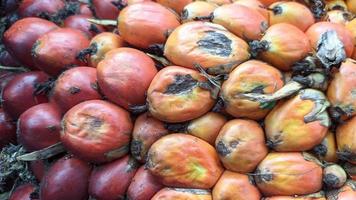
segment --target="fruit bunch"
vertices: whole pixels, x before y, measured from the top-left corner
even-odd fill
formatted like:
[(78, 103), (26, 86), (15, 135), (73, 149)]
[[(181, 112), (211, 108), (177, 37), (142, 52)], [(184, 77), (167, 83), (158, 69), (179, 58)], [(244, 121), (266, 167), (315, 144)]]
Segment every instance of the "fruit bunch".
[(356, 200), (356, 0), (300, 0), (288, 1), (266, 0), (24, 0), (1, 0), (0, 8), (0, 199), (21, 200), (151, 200)]

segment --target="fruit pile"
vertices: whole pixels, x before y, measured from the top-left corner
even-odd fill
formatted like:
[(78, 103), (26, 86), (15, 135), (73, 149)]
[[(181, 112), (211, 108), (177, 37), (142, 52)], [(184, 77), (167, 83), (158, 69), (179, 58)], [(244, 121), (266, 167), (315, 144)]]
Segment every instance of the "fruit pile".
[(265, 0), (42, 0), (0, 0), (0, 199), (21, 200), (235, 200), (356, 200), (356, 0), (303, 0), (287, 1)]

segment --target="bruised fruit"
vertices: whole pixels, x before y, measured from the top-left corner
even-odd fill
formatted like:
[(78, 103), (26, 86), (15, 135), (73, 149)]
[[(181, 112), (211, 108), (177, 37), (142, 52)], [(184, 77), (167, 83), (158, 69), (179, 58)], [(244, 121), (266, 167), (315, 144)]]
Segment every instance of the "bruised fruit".
[(105, 31), (104, 27), (103, 26), (91, 23), (86, 19), (90, 18), (91, 17), (87, 15), (83, 15), (77, 14), (79, 15), (73, 15), (66, 18), (63, 22), (63, 26), (67, 28), (72, 28), (80, 30), (84, 32), (90, 38), (100, 33)]
[(154, 143), (151, 147), (148, 153), (148, 157), (146, 165), (152, 174), (159, 178), (159, 179), (165, 186), (190, 188), (205, 189), (211, 188), (216, 183), (223, 171), (217, 154), (213, 146), (206, 142), (196, 137), (189, 135), (176, 133), (178, 134), (171, 134), (163, 137)]
[(22, 113), (18, 120), (17, 126), (17, 130), (18, 142), (24, 146), (27, 151), (34, 151), (42, 149), (50, 146), (60, 141), (60, 125), (62, 116), (60, 111), (55, 105), (48, 103), (44, 103), (32, 107)]
[(46, 95), (38, 91), (39, 85), (45, 83), (49, 77), (44, 73), (40, 71), (35, 71), (31, 72), (27, 72), (16, 75), (12, 80), (8, 82), (8, 83), (3, 90), (2, 96), (3, 104), (3, 108), (12, 118), (16, 119), (25, 111), (31, 107), (48, 101)]
[(132, 134), (132, 139), (130, 149), (131, 147), (131, 153), (133, 157), (137, 160), (141, 162), (145, 162), (147, 155), (147, 153), (152, 144), (160, 138), (168, 133), (168, 130), (164, 127), (164, 123), (158, 120), (153, 117), (148, 113), (144, 113), (137, 118), (135, 122)]
[(249, 59), (250, 55), (248, 51), (248, 44), (243, 40), (236, 36), (220, 25), (207, 22), (189, 22), (180, 26), (171, 33), (168, 38), (166, 44), (165, 42), (164, 54), (168, 59), (170, 61), (177, 65), (192, 68), (197, 64), (201, 65), (207, 72), (211, 74), (228, 73), (239, 64)]
[(177, 15), (170, 10), (163, 6), (157, 3), (153, 2), (143, 2), (130, 5), (123, 9), (120, 13), (118, 20), (118, 29), (123, 39), (130, 44), (136, 47), (141, 48), (148, 48), (152, 45), (157, 44), (163, 44), (166, 40), (167, 34), (174, 29), (180, 25), (180, 23)]
[(312, 89), (305, 89), (300, 91), (297, 95), (286, 101), (280, 103), (269, 113), (265, 119), (265, 128), (267, 140), (267, 145), (277, 151), (303, 151), (312, 149), (315, 146), (321, 143), (326, 134), (331, 123), (326, 108), (330, 105), (322, 92)]
[(356, 135), (356, 128), (355, 130), (356, 122), (356, 116), (347, 121), (343, 124), (339, 125), (336, 131), (336, 138), (338, 150), (337, 154), (338, 154), (339, 159), (348, 161), (354, 164), (356, 164), (356, 139), (355, 141)]
[(128, 187), (138, 168), (138, 163), (133, 159), (128, 156), (122, 158), (114, 161), (110, 163), (99, 166), (93, 169), (90, 179), (89, 186), (89, 194), (96, 199), (101, 200), (110, 200), (123, 199), (123, 198)]
[(26, 184), (21, 185), (16, 188), (11, 194), (11, 197), (10, 195), (9, 200), (35, 200), (38, 198), (31, 198), (31, 192), (32, 194), (35, 190), (36, 189), (34, 185), (30, 183), (26, 183)]
[(21, 63), (33, 69), (36, 69), (33, 62), (31, 52), (33, 46), (37, 39), (46, 33), (52, 30), (59, 28), (57, 25), (52, 22), (39, 18), (29, 17), (17, 21), (4, 33), (3, 40), (4, 44), (6, 48), (14, 58), (18, 59)]
[(137, 171), (130, 184), (127, 190), (127, 195), (128, 199), (133, 200), (151, 200), (151, 199), (163, 186), (156, 177), (153, 176), (145, 166), (141, 166)]
[(218, 6), (215, 4), (203, 1), (194, 1), (185, 6), (181, 14), (181, 21), (184, 23), (191, 21), (194, 21), (196, 17), (197, 18), (207, 16), (209, 16)]
[(173, 188), (164, 188), (155, 194), (151, 200), (199, 200), (212, 200), (211, 192), (209, 190), (197, 189), (174, 188)]
[(333, 78), (330, 83), (327, 92), (327, 97), (330, 102), (336, 113), (335, 114), (343, 118), (349, 118), (356, 115), (356, 61), (351, 59), (347, 59), (346, 61), (342, 63), (338, 71), (333, 74)]
[(239, 119), (235, 119), (230, 121), (226, 123), (220, 131), (215, 143), (215, 147), (224, 166), (227, 169), (235, 172), (246, 173), (254, 171), (258, 164), (260, 162), (267, 156), (268, 152), (267, 146), (265, 145), (265, 141), (264, 134), (263, 130), (257, 122), (250, 120)]
[(334, 132), (328, 131), (321, 143), (313, 148), (313, 152), (320, 160), (328, 162), (337, 162), (338, 158), (337, 157), (337, 148), (335, 136)]
[(43, 178), (40, 189), (40, 199), (43, 200), (88, 200), (88, 181), (90, 176), (91, 170), (91, 166), (87, 163), (83, 161), (73, 157), (64, 157), (54, 163)]
[(128, 112), (121, 108), (111, 103), (100, 100), (89, 100), (91, 101), (86, 101), (75, 106), (68, 111), (63, 118), (62, 125), (61, 140), (66, 148), (75, 155), (88, 161), (96, 163), (110, 161), (116, 159), (125, 155), (128, 151), (132, 128), (132, 123)]
[(314, 157), (306, 153), (288, 152), (290, 153), (269, 153), (265, 159), (260, 163), (254, 175), (254, 178), (259, 189), (265, 196), (292, 195), (299, 195), (310, 194), (319, 191), (322, 186), (322, 169), (316, 162)]
[(309, 8), (304, 5), (297, 2), (290, 2), (284, 1), (280, 2), (277, 2), (269, 6), (269, 21), (270, 25), (272, 25), (280, 23), (287, 23), (291, 24), (295, 26), (304, 32), (305, 31), (313, 24), (315, 23), (315, 20), (313, 15)]
[(107, 52), (108, 52), (113, 49), (119, 48), (125, 46), (125, 43), (121, 36), (118, 35), (114, 33), (108, 32), (104, 32), (99, 34), (92, 38), (89, 48), (82, 50), (88, 52), (89, 56), (88, 62), (90, 66), (95, 67), (97, 67), (98, 63), (103, 60)]
[(49, 32), (40, 37), (33, 46), (32, 51), (32, 56), (36, 66), (48, 74), (52, 76), (57, 76), (63, 71), (67, 69), (72, 67), (84, 65), (84, 63), (77, 59), (77, 56), (81, 50), (87, 48), (89, 45), (89, 40), (87, 36), (81, 31), (76, 29), (68, 28), (61, 28), (56, 30)]
[(16, 126), (15, 124), (8, 114), (1, 108), (0, 109), (0, 150), (5, 146), (9, 144), (10, 143), (15, 143), (16, 141)]
[(178, 122), (183, 122), (197, 118), (208, 112), (213, 106), (215, 101), (213, 98), (210, 90), (201, 86), (204, 84), (210, 87), (209, 81), (197, 71), (177, 66), (169, 66), (159, 71), (152, 81), (147, 91), (147, 100), (150, 113), (156, 118), (163, 121), (175, 123)]
[(340, 166), (336, 164), (332, 164), (327, 166), (323, 169), (323, 181), (327, 188), (338, 188), (342, 187), (345, 183), (347, 179), (347, 175), (344, 169)]
[(283, 87), (284, 83), (283, 76), (281, 72), (277, 69), (270, 65), (264, 62), (256, 60), (250, 60), (245, 62), (240, 65), (229, 74), (229, 78), (224, 82), (222, 86), (222, 90), (221, 94), (225, 104), (225, 108), (228, 113), (235, 117), (243, 117), (251, 119), (257, 120), (261, 119), (266, 116), (269, 111), (273, 108), (275, 102), (264, 104), (257, 102), (251, 101), (238, 96), (242, 93), (252, 92), (256, 92), (265, 94), (269, 94), (274, 93), (278, 90)]
[(104, 59), (97, 65), (97, 74), (99, 86), (102, 93), (111, 101), (127, 109), (136, 106), (144, 104), (146, 98), (145, 94), (152, 80), (157, 72), (155, 65), (152, 59), (143, 52), (132, 48), (118, 48), (110, 51), (106, 54)]
[(101, 95), (99, 94), (97, 81), (97, 77), (96, 75), (97, 71), (95, 68), (87, 67), (76, 67), (65, 71), (58, 77), (52, 90), (50, 94), (50, 102), (56, 104), (60, 109), (62, 113), (64, 113), (74, 106), (84, 101), (90, 100), (101, 99)]
[(236, 173), (229, 171), (226, 170), (219, 179), (215, 186), (214, 187), (212, 192), (214, 200), (246, 200), (244, 199), (253, 200), (260, 200), (261, 198), (261, 194), (258, 189), (253, 183), (253, 178), (249, 177), (248, 175)]
[(251, 51), (252, 55), (261, 59), (271, 64), (281, 70), (286, 71), (290, 70), (293, 64), (305, 58), (312, 50), (310, 43), (306, 34), (295, 26), (287, 23), (279, 23), (273, 25), (267, 29), (260, 41), (253, 41), (250, 43)]

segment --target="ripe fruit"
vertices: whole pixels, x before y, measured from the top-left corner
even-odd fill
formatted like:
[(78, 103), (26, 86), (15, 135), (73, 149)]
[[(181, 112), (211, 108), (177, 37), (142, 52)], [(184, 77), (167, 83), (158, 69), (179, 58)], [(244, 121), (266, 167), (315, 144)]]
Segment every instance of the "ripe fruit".
[(132, 123), (128, 112), (121, 108), (111, 103), (100, 100), (89, 100), (81, 103), (75, 106), (68, 111), (63, 118), (62, 125), (61, 139), (65, 147), (76, 156), (91, 162), (100, 163), (114, 160), (121, 157), (127, 153), (128, 149), (128, 145), (131, 137)]
[(354, 138), (356, 137), (355, 122), (356, 124), (356, 117), (353, 117), (347, 121), (343, 124), (339, 125), (336, 131), (336, 139), (337, 143), (338, 151), (337, 153), (339, 158), (342, 160), (346, 160), (354, 164), (356, 164), (356, 142)]
[(151, 200), (187, 200), (185, 199), (194, 200), (212, 200), (211, 192), (209, 190), (195, 189), (174, 188), (169, 188), (167, 187), (162, 189), (157, 193), (155, 195)]
[(23, 18), (30, 17), (41, 17), (39, 16), (44, 15), (48, 16), (57, 14), (60, 10), (65, 8), (65, 2), (62, 0), (23, 0), (20, 4), (18, 11), (20, 16)]
[(190, 188), (207, 189), (212, 187), (217, 181), (223, 171), (223, 170), (220, 164), (218, 156), (213, 146), (202, 140), (193, 136), (184, 134), (171, 134), (161, 138), (152, 145), (148, 153), (148, 157), (146, 165), (152, 174), (158, 177), (165, 186)]
[(269, 13), (265, 6), (258, 0), (234, 0), (234, 4), (242, 5), (253, 9), (257, 11), (267, 19), (268, 19), (269, 15)]
[(195, 18), (203, 17), (205, 16), (209, 16), (218, 6), (215, 4), (203, 1), (195, 1), (186, 5), (183, 10), (181, 14), (181, 21), (184, 23), (191, 21), (194, 21)]
[(10, 143), (15, 143), (16, 141), (16, 128), (15, 124), (7, 113), (1, 108), (0, 109), (0, 150), (5, 146)]
[(314, 153), (320, 160), (328, 162), (337, 162), (338, 158), (337, 157), (337, 148), (335, 136), (334, 132), (328, 131), (327, 135), (326, 135), (321, 143), (313, 148), (313, 151)]
[(63, 26), (67, 28), (72, 28), (83, 31), (89, 38), (91, 38), (100, 33), (105, 31), (104, 27), (103, 26), (91, 23), (87, 20), (91, 16), (76, 14), (78, 15), (73, 15), (66, 18), (63, 22)]
[(35, 186), (34, 185), (30, 183), (27, 183), (19, 186), (14, 190), (9, 198), (9, 200), (31, 200), (30, 195), (31, 197), (31, 192), (32, 194), (35, 190)]

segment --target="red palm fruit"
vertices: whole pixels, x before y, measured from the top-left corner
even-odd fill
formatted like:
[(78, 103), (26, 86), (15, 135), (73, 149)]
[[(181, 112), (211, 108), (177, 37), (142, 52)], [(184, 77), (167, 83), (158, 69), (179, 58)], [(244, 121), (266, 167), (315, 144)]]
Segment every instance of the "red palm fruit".
[(15, 143), (16, 141), (16, 127), (14, 123), (8, 114), (1, 108), (0, 109), (0, 152), (2, 148), (10, 143)]
[(264, 196), (303, 195), (313, 193), (319, 191), (322, 186), (322, 169), (317, 163), (317, 159), (306, 153), (294, 152), (290, 152), (288, 153), (269, 153), (265, 159), (260, 163), (256, 171), (255, 178), (257, 186)]
[(3, 90), (2, 96), (3, 102), (3, 108), (12, 118), (16, 119), (25, 111), (31, 107), (39, 104), (47, 102), (48, 100), (45, 94), (36, 92), (38, 85), (46, 82), (49, 77), (44, 73), (40, 71), (35, 71), (31, 72), (27, 72), (16, 75), (12, 80), (8, 82), (8, 83)]
[(212, 97), (211, 91), (201, 88), (199, 85), (207, 82), (207, 79), (204, 77), (197, 71), (177, 66), (169, 66), (159, 71), (152, 81), (147, 91), (147, 100), (150, 113), (156, 118), (162, 121), (174, 123), (188, 121), (200, 117), (209, 111), (214, 105), (215, 101)]
[(84, 3), (81, 3), (79, 7), (79, 9), (78, 14), (87, 15), (89, 17), (93, 17), (93, 13), (90, 8), (88, 4)]
[(241, 38), (245, 40), (256, 40), (261, 39), (265, 30), (268, 26), (268, 18), (266, 18), (254, 9), (242, 5), (236, 4), (229, 4), (218, 7), (214, 11), (212, 17), (212, 23), (219, 24), (223, 26), (231, 32)]
[(88, 181), (90, 176), (91, 170), (91, 166), (87, 163), (83, 161), (73, 157), (64, 157), (54, 163), (43, 178), (40, 189), (40, 199), (43, 200), (88, 200)]
[(181, 13), (186, 5), (187, 5), (192, 2), (194, 1), (192, 0), (182, 0), (178, 1), (174, 0), (154, 0), (158, 3), (173, 10), (177, 13)]
[(195, 20), (195, 18), (200, 17), (209, 16), (218, 6), (215, 4), (207, 2), (201, 1), (195, 1), (186, 5), (183, 10), (181, 14), (181, 21), (184, 23)]
[[(13, 56), (9, 53), (9, 51), (4, 47), (5, 46), (0, 44), (0, 65), (4, 66), (19, 67), (20, 65), (19, 61)], [(7, 71), (0, 71), (1, 76), (3, 76), (3, 73)]]
[(338, 159), (336, 154), (337, 148), (335, 136), (334, 132), (328, 131), (326, 136), (324, 138), (321, 143), (313, 148), (313, 152), (320, 160), (328, 162), (332, 162), (336, 163)]
[(104, 27), (103, 26), (91, 23), (86, 19), (90, 18), (91, 17), (87, 15), (77, 14), (78, 15), (73, 15), (66, 18), (63, 22), (63, 27), (77, 29), (82, 31), (90, 38), (91, 38), (100, 33), (105, 31)]
[(124, 8), (120, 13), (118, 20), (118, 29), (123, 39), (130, 44), (136, 47), (141, 48), (148, 48), (152, 45), (157, 44), (161, 44), (165, 43), (167, 36), (168, 32), (173, 30), (180, 25), (180, 23), (177, 15), (170, 10), (159, 4), (154, 2), (143, 2), (130, 5)]
[(171, 134), (161, 138), (152, 145), (148, 153), (148, 157), (146, 165), (152, 174), (156, 176), (165, 186), (190, 188), (207, 189), (212, 187), (217, 181), (223, 171), (217, 154), (213, 146), (206, 142), (194, 136), (183, 134)]
[(125, 43), (121, 36), (118, 35), (110, 32), (102, 32), (104, 33), (100, 33), (91, 39), (90, 43), (90, 47), (86, 50), (89, 51), (90, 58), (88, 60), (89, 65), (93, 67), (97, 67), (98, 63), (103, 60), (107, 52), (108, 52), (113, 49), (119, 48), (125, 46)]
[(235, 119), (230, 121), (226, 123), (220, 131), (215, 143), (215, 146), (221, 160), (225, 168), (231, 171), (242, 173), (246, 173), (254, 171), (258, 164), (266, 157), (268, 153), (268, 149), (265, 143), (265, 139), (263, 130), (257, 122), (250, 120), (239, 119)]
[(114, 1), (112, 0), (92, 0), (91, 3), (91, 7), (94, 11), (95, 16), (96, 16), (101, 19), (105, 19), (116, 20), (119, 14), (120, 10), (112, 3)]
[(165, 135), (168, 134), (168, 130), (164, 127), (164, 123), (158, 120), (153, 117), (148, 113), (144, 113), (139, 116), (136, 120), (134, 124), (134, 128), (132, 134), (131, 146), (130, 147), (132, 156), (137, 160), (143, 163), (145, 162), (147, 157), (147, 153), (152, 144), (160, 138)]
[(35, 192), (35, 188), (36, 189), (34, 185), (30, 183), (26, 183), (24, 184), (19, 186), (12, 192), (10, 198), (9, 196), (9, 200), (31, 200), (31, 199), (35, 200), (38, 198), (31, 198), (31, 193)]
[(4, 44), (9, 52), (13, 57), (17, 59), (23, 64), (33, 69), (36, 69), (33, 62), (31, 54), (31, 50), (36, 40), (41, 36), (50, 31), (59, 28), (56, 24), (46, 20), (38, 18), (29, 17), (19, 20), (12, 25), (4, 34), (3, 39)]
[(330, 22), (318, 22), (314, 24), (306, 31), (306, 33), (309, 38), (311, 45), (314, 49), (315, 50), (317, 49), (317, 45), (322, 35), (323, 34), (328, 31), (334, 31), (336, 32), (338, 37), (342, 42), (344, 46), (344, 48), (346, 52), (347, 57), (350, 57), (352, 54), (354, 46), (354, 40), (351, 32), (344, 26), (343, 25)]
[(17, 125), (17, 130), (18, 142), (23, 145), (26, 150), (31, 152), (45, 148), (50, 146), (60, 141), (60, 133), (61, 113), (59, 109), (54, 105), (49, 103), (45, 103), (34, 106), (30, 108), (20, 115)]
[(355, 48), (356, 44), (356, 19), (351, 20), (349, 23), (346, 24), (346, 28), (350, 31), (354, 39), (354, 46), (353, 55), (351, 57), (352, 59), (356, 59), (356, 46)]
[(257, 188), (253, 183), (253, 180), (247, 175), (237, 173), (226, 170), (222, 175), (214, 187), (212, 192), (214, 200), (227, 200), (231, 199), (236, 200), (246, 200), (244, 199), (253, 200), (260, 200), (261, 198), (261, 194)]
[(337, 143), (338, 151), (337, 153), (339, 158), (343, 160), (346, 160), (354, 164), (356, 164), (356, 142), (354, 138), (356, 138), (356, 131), (355, 127), (356, 123), (356, 116), (347, 121), (343, 124), (339, 125), (336, 132), (336, 139)]
[(263, 198), (263, 200), (327, 200), (323, 192), (317, 192), (319, 193), (315, 193), (307, 195), (302, 195), (284, 196), (276, 196)]
[(85, 64), (76, 58), (81, 50), (87, 48), (89, 45), (89, 38), (82, 31), (70, 28), (61, 28), (56, 30), (49, 32), (40, 37), (36, 42), (33, 47), (32, 51), (32, 55), (36, 66), (48, 74), (52, 76), (56, 76), (68, 68), (75, 66), (80, 66)]
[(28, 17), (37, 17), (42, 15), (43, 14), (53, 15), (56, 14), (61, 10), (65, 8), (65, 1), (61, 0), (23, 0), (20, 4), (18, 11), (19, 15), (23, 18)]
[(96, 167), (92, 172), (89, 183), (89, 194), (96, 199), (101, 200), (108, 200), (123, 199), (126, 192), (139, 166), (137, 162), (133, 159), (128, 156), (122, 158), (114, 161), (113, 162)]
[(132, 123), (128, 112), (121, 108), (109, 102), (101, 100), (89, 100), (81, 103), (75, 106), (68, 111), (63, 118), (62, 125), (61, 139), (65, 147), (75, 155), (85, 160), (97, 163), (105, 162), (113, 160), (123, 156), (128, 152), (128, 145), (130, 141), (132, 128)]
[(160, 191), (155, 194), (151, 200), (189, 200), (212, 200), (211, 192), (209, 190), (197, 189), (174, 188), (172, 188), (166, 187), (166, 188), (161, 189)]
[(47, 171), (47, 167), (48, 168), (46, 163), (44, 162), (46, 161), (40, 160), (35, 160), (37, 161), (32, 161), (29, 163), (29, 167), (32, 173), (36, 178), (38, 182), (42, 182), (41, 181)]
[(346, 0), (347, 8), (348, 10), (354, 14), (356, 14), (356, 0)]
[(336, 164), (330, 164), (323, 169), (323, 181), (326, 187), (329, 188), (338, 188), (342, 187), (345, 183), (347, 179), (347, 175), (344, 169), (340, 166)]
[(141, 105), (145, 103), (145, 94), (152, 80), (157, 72), (155, 65), (152, 59), (143, 52), (132, 48), (117, 48), (119, 49), (114, 49), (105, 54), (105, 58), (98, 64), (97, 69), (98, 84), (102, 93), (111, 101), (127, 109), (133, 106)]
[[(3, 90), (10, 80), (11, 80), (18, 74), (10, 71), (7, 71), (3, 70), (5, 71), (0, 70), (0, 96), (3, 96), (1, 95), (3, 91)], [(0, 102), (0, 109), (2, 106), (2, 102)]]
[(248, 44), (243, 40), (236, 36), (220, 25), (207, 22), (189, 22), (180, 26), (171, 33), (166, 42), (164, 50), (164, 55), (172, 62), (177, 65), (192, 68), (197, 64), (199, 64), (211, 74), (228, 73), (239, 64), (249, 59), (250, 57)]
[(351, 180), (350, 180), (346, 182), (346, 184), (342, 187), (340, 188), (335, 190), (327, 191), (326, 196), (328, 200), (330, 199), (331, 200), (335, 199), (338, 200), (352, 200), (356, 199), (356, 182)]
[(137, 171), (130, 184), (127, 190), (127, 195), (128, 199), (133, 200), (151, 200), (151, 199), (159, 190), (163, 188), (163, 186), (158, 180), (158, 179), (151, 174), (148, 169), (145, 169), (145, 166), (141, 166)]
[(355, 82), (356, 74), (356, 60), (348, 59), (340, 65), (339, 71), (333, 74), (333, 78), (329, 85), (327, 92), (327, 96), (332, 106), (338, 110), (341, 110), (340, 115), (342, 115), (342, 118), (349, 118), (356, 115), (356, 98), (354, 92), (356, 89), (356, 80)]
[(287, 23), (291, 24), (295, 26), (304, 32), (305, 31), (313, 24), (316, 22), (312, 13), (307, 6), (297, 2), (285, 2), (281, 1), (283, 2), (277, 2), (269, 6), (269, 24), (272, 25), (280, 23)]
[(209, 112), (198, 118), (193, 120), (188, 124), (187, 129), (187, 133), (188, 133), (203, 140), (204, 140), (210, 144), (213, 145), (215, 144), (215, 141), (221, 129), (227, 121), (227, 120), (224, 115), (217, 113), (211, 112)]
[(354, 18), (353, 14), (347, 11), (339, 10), (331, 10), (333, 11), (328, 11), (325, 17), (325, 20), (329, 22), (336, 23), (340, 24), (345, 25)]
[(269, 18), (269, 14), (268, 11), (264, 5), (258, 0), (235, 0), (234, 3), (234, 4), (243, 5), (247, 7), (251, 8), (257, 11), (267, 19)]
[(325, 4), (326, 2), (325, 9), (328, 10), (347, 10), (347, 6), (345, 1), (343, 0), (326, 0)]
[(327, 132), (330, 125), (330, 120), (326, 110), (329, 104), (323, 93), (317, 90), (311, 89), (305, 89), (300, 91), (297, 95), (284, 102), (280, 102), (267, 116), (265, 119), (265, 128), (267, 140), (267, 145), (277, 151), (303, 151), (312, 149), (315, 146), (321, 143)]
[(269, 27), (262, 38), (259, 42), (254, 41), (251, 43), (252, 53), (256, 55), (263, 60), (283, 71), (289, 71), (292, 65), (297, 62), (305, 58), (312, 50), (310, 43), (306, 34), (295, 26), (287, 23), (278, 23)]
[(101, 96), (98, 91), (97, 78), (96, 74), (97, 72), (96, 68), (86, 67), (76, 67), (65, 71), (58, 77), (52, 90), (50, 96), (50, 102), (56, 104), (60, 109), (62, 113), (64, 113), (74, 106), (84, 101), (90, 100), (101, 99)]
[(258, 102), (252, 101), (239, 97), (238, 94), (243, 93), (259, 90), (261, 92), (265, 94), (271, 94), (283, 87), (284, 83), (284, 79), (282, 74), (279, 70), (268, 64), (264, 62), (256, 60), (250, 60), (241, 64), (237, 67), (229, 74), (229, 78), (223, 83), (221, 93), (222, 97), (225, 102), (225, 108), (227, 112), (235, 117), (243, 117), (251, 119), (258, 120), (264, 118), (267, 114), (273, 107), (274, 103), (266, 105)]
[(274, 3), (280, 1), (278, 0), (259, 0), (263, 5), (268, 6)]

